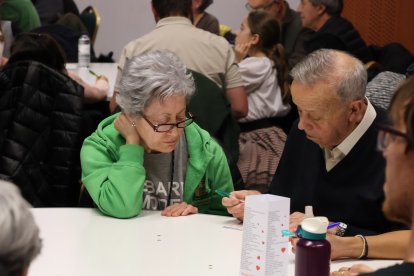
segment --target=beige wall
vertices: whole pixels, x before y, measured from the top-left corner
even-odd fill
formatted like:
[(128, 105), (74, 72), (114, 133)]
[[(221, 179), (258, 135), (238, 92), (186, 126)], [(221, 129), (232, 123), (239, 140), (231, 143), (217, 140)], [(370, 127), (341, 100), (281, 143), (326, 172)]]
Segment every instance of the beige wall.
[[(101, 25), (96, 38), (95, 46), (95, 50), (98, 55), (101, 53), (107, 54), (110, 50), (114, 52), (114, 58), (116, 62), (119, 57), (120, 53), (127, 42), (139, 37), (150, 31), (154, 28), (155, 24), (151, 11), (150, 0), (121, 0), (117, 1), (111, 0), (75, 0), (81, 12), (86, 6), (91, 5), (95, 6), (101, 14)], [(243, 17), (248, 13), (244, 7), (246, 0), (215, 0), (213, 4), (207, 10), (217, 17), (221, 23), (230, 26), (233, 30), (237, 30)], [(289, 0), (289, 2), (295, 10), (300, 0)]]

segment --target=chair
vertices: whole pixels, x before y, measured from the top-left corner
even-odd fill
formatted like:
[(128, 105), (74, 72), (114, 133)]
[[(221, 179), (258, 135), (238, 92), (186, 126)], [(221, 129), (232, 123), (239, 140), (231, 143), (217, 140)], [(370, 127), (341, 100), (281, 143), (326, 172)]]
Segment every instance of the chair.
[(210, 133), (210, 135), (214, 137), (223, 148), (226, 154), (233, 179), (235, 189), (240, 189), (244, 186), (241, 177), (236, 165), (239, 153), (239, 139), (240, 129), (237, 122), (232, 115), (230, 104), (226, 98), (224, 90), (211, 80), (202, 74), (195, 71), (189, 70), (192, 74), (194, 78), (196, 89), (194, 94), (188, 106), (189, 111), (196, 116), (196, 121), (198, 125)]
[(94, 46), (101, 19), (100, 15), (96, 8), (92, 6), (88, 6), (81, 12), (80, 17), (83, 23), (87, 29), (89, 35), (91, 39), (91, 45)]

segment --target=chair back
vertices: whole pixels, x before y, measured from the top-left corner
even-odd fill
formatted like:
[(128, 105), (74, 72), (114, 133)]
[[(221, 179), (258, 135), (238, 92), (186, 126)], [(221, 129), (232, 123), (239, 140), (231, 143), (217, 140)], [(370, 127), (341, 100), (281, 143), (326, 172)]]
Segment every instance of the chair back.
[(92, 6), (88, 6), (81, 12), (80, 17), (83, 23), (84, 24), (88, 31), (89, 36), (91, 40), (91, 45), (94, 46), (101, 19), (100, 15), (96, 8)]
[(238, 142), (240, 131), (239, 127), (231, 112), (231, 108), (230, 104), (226, 98), (224, 90), (211, 80), (202, 74), (195, 71), (190, 70), (194, 78), (196, 90), (188, 106), (189, 111), (196, 116), (196, 123), (211, 134), (215, 138), (216, 138), (223, 147), (227, 154), (227, 156), (232, 158), (234, 162), (237, 162), (239, 151), (239, 146)]

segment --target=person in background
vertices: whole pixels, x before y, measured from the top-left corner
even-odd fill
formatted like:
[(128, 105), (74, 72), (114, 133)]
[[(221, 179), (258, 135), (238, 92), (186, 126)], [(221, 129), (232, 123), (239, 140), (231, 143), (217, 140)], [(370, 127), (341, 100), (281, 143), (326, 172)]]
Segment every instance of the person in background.
[[(378, 138), (378, 149), (382, 151), (387, 163), (385, 170), (386, 177), (384, 186), (385, 196), (385, 200), (383, 204), (383, 210), (385, 214), (389, 219), (403, 223), (409, 227), (411, 227), (411, 231), (407, 232), (410, 236), (406, 244), (406, 251), (403, 263), (393, 266), (375, 271), (365, 265), (355, 265), (351, 267), (345, 267), (337, 271), (331, 273), (332, 276), (348, 276), (355, 275), (384, 276), (414, 275), (414, 238), (413, 234), (414, 208), (414, 131), (414, 77), (410, 77), (396, 92), (391, 102), (389, 113), (391, 120), (391, 124), (379, 126), (380, 132)], [(395, 236), (382, 241), (390, 244), (394, 242)], [(384, 246), (382, 249), (384, 254), (390, 249)], [(371, 245), (367, 248), (370, 252)], [(395, 242), (400, 243), (400, 241), (395, 240)]]
[(105, 100), (109, 90), (109, 84), (106, 76), (99, 76), (97, 79), (95, 84), (91, 85), (82, 80), (76, 73), (66, 70), (65, 66), (66, 58), (62, 49), (56, 41), (49, 34), (27, 33), (22, 33), (16, 37), (11, 47), (11, 56), (7, 63), (12, 63), (24, 60), (32, 60), (37, 61), (63, 74), (67, 75), (84, 88), (84, 98), (86, 103), (93, 103)]
[(0, 180), (0, 275), (5, 276), (24, 276), (28, 275), (28, 270), (31, 263), (40, 253), (42, 246), (42, 242), (39, 235), (39, 229), (30, 210), (31, 207), (21, 195), (17, 186), (6, 181)]
[(28, 32), (33, 29), (41, 25), (39, 17), (35, 8), (30, 0), (0, 0), (0, 21), (11, 21), (13, 34), (15, 36), (22, 32)]
[(309, 37), (311, 31), (303, 27), (298, 13), (290, 8), (288, 3), (283, 0), (247, 0), (246, 7), (249, 11), (256, 10), (262, 10), (267, 12), (281, 22), (281, 43), (284, 47), (287, 60), (290, 68), (291, 68), (305, 56), (304, 43)]
[(37, 11), (42, 25), (47, 25), (54, 24), (59, 18), (65, 14), (70, 13), (75, 14), (73, 15), (80, 16), (79, 10), (76, 4), (73, 0), (32, 0), (33, 3)]
[(242, 132), (240, 136), (240, 154), (238, 163), (246, 188), (266, 192), (276, 170), (286, 139), (286, 135), (281, 128), (277, 128), (270, 119), (284, 117), (290, 110), (290, 90), (288, 82), (288, 67), (285, 60), (284, 51), (280, 38), (280, 26), (276, 18), (263, 11), (252, 11), (243, 21), (236, 37), (235, 53), (248, 98), (248, 115), (238, 121)]
[(192, 0), (192, 5), (193, 23), (196, 27), (210, 32), (214, 34), (219, 35), (219, 23), (218, 19), (214, 16), (210, 14), (205, 11), (213, 2), (213, 0)]
[[(312, 53), (294, 67), (291, 72), (293, 79), (291, 90), (293, 102), (297, 105), (299, 113), (299, 121), (294, 124), (288, 136), (280, 162), (269, 189), (269, 193), (291, 198), (290, 230), (295, 230), (303, 219), (305, 206), (312, 205), (315, 214), (328, 217), (331, 221), (344, 223), (330, 230), (338, 235), (352, 236), (357, 234), (366, 235), (373, 235), (403, 228), (400, 224), (392, 223), (385, 218), (381, 209), (384, 193), (383, 189), (385, 160), (376, 148), (378, 131), (376, 125), (387, 121), (387, 117), (384, 110), (374, 108), (365, 95), (367, 79), (367, 72), (360, 61), (344, 52), (334, 50), (322, 49)], [(223, 204), (228, 207), (228, 212), (242, 220), (244, 211), (244, 203), (239, 200), (250, 194), (258, 192), (248, 191), (239, 191), (231, 193), (235, 198), (223, 198)]]
[(364, 64), (374, 59), (373, 58), (372, 53), (368, 48), (356, 29), (354, 27), (351, 22), (341, 16), (343, 8), (343, 0), (301, 0), (298, 9), (303, 26), (314, 31), (309, 40), (305, 42), (304, 46), (307, 54), (316, 50), (323, 48), (342, 50), (347, 52), (359, 58)]
[[(214, 81), (217, 85), (225, 90), (225, 95), (231, 106), (232, 113), (235, 118), (241, 118), (246, 116), (248, 107), (246, 95), (237, 65), (234, 60), (234, 53), (232, 49), (225, 39), (200, 29), (193, 26), (191, 21), (192, 15), (192, 0), (184, 0), (180, 1), (172, 0), (152, 0), (152, 10), (157, 24), (155, 30), (139, 38), (128, 43), (124, 48), (118, 63), (118, 69), (117, 80), (115, 84), (115, 96), (119, 90), (119, 82), (122, 75), (123, 68), (129, 59), (136, 55), (156, 50), (165, 49), (173, 51), (185, 64), (188, 68), (204, 75)], [(116, 108), (116, 97), (112, 97), (113, 101), (111, 105), (111, 112)]]
[(162, 216), (184, 216), (198, 212), (225, 215), (227, 210), (221, 205), (221, 197), (213, 192), (217, 189), (229, 192), (234, 188), (224, 152), (214, 139), (194, 122), (192, 114), (186, 112), (186, 106), (194, 92), (194, 81), (191, 74), (177, 56), (171, 52), (165, 50), (151, 52), (143, 55), (131, 57), (124, 67), (119, 86), (119, 93), (117, 101), (122, 110), (120, 114), (115, 114), (100, 123), (97, 130), (85, 140), (81, 151), (82, 181), (94, 202), (101, 212), (107, 215), (120, 218), (129, 218), (137, 215), (143, 210), (162, 210)]

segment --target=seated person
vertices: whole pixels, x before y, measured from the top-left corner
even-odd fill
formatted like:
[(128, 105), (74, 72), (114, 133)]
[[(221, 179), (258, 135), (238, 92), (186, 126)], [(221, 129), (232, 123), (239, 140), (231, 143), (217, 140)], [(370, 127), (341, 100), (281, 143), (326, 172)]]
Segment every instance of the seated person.
[(98, 77), (95, 84), (91, 85), (83, 81), (76, 73), (67, 71), (65, 67), (66, 60), (65, 55), (62, 49), (54, 39), (49, 34), (23, 33), (16, 37), (11, 47), (11, 56), (7, 63), (12, 63), (23, 60), (31, 60), (39, 62), (57, 71), (70, 77), (84, 88), (84, 98), (86, 103), (98, 102), (106, 99), (109, 89), (109, 85), (107, 77), (103, 76)]
[[(414, 211), (414, 166), (414, 141), (414, 77), (411, 77), (397, 90), (391, 102), (389, 112), (392, 124), (385, 126), (380, 126), (380, 134), (378, 137), (378, 149), (382, 151), (387, 162), (386, 167), (386, 177), (384, 186), (385, 196), (385, 200), (383, 204), (383, 210), (386, 216), (392, 220), (402, 222), (406, 225), (411, 227), (411, 231), (406, 231), (411, 237), (405, 238), (406, 244), (406, 251), (403, 263), (383, 269), (380, 269), (375, 272), (363, 274), (374, 270), (364, 265), (355, 265), (349, 268), (341, 268), (340, 271), (333, 272), (331, 275), (349, 276), (352, 275), (395, 275), (414, 275), (414, 238), (412, 229), (413, 225)], [(382, 256), (387, 255), (387, 251), (394, 250), (392, 244), (394, 241), (398, 244), (402, 242), (394, 238), (400, 238), (394, 235), (383, 238), (381, 242), (386, 246), (381, 247)], [(368, 255), (371, 250), (371, 244), (368, 247)], [(334, 250), (338, 247), (334, 244)]]
[(39, 236), (39, 229), (30, 210), (30, 206), (22, 197), (16, 185), (0, 180), (0, 275), (5, 276), (23, 276), (27, 275), (30, 264), (40, 252), (42, 247), (42, 242)]
[[(293, 102), (298, 106), (299, 120), (291, 129), (278, 167), (268, 193), (291, 198), (291, 212), (296, 212), (291, 215), (291, 228), (296, 228), (303, 218), (303, 211), (307, 205), (313, 206), (315, 214), (325, 216), (335, 222), (344, 222), (348, 226), (332, 228), (340, 235), (373, 234), (382, 233), (401, 227), (386, 220), (381, 210), (382, 203), (384, 196), (383, 189), (385, 161), (376, 148), (377, 131), (376, 124), (386, 122), (386, 115), (383, 110), (374, 108), (365, 96), (367, 73), (360, 61), (346, 53), (334, 50), (321, 49), (310, 54), (292, 69), (293, 82), (291, 88)], [(232, 192), (235, 198), (223, 198), (223, 203), (236, 218), (243, 219), (244, 203), (239, 201), (247, 195), (258, 192), (250, 191)]]
[(214, 34), (219, 35), (219, 23), (218, 19), (214, 16), (210, 14), (205, 11), (213, 2), (213, 0), (192, 0), (193, 25), (194, 25), (198, 28), (208, 31)]
[(290, 94), (288, 80), (288, 66), (284, 54), (284, 49), (281, 43), (281, 36), (280, 25), (277, 19), (266, 12), (260, 11), (252, 11), (243, 21), (240, 29), (237, 33), (235, 51), (236, 58), (248, 97), (248, 115), (238, 120), (242, 132), (239, 139), (240, 151), (238, 165), (247, 189), (255, 189), (263, 192), (267, 191), (276, 169), (286, 140), (286, 135), (281, 128), (275, 126), (272, 119), (279, 119), (285, 116), (290, 110)]
[(314, 34), (304, 44), (305, 51), (309, 53), (322, 48), (334, 49), (346, 51), (358, 58), (364, 63), (371, 61), (373, 57), (371, 52), (351, 22), (340, 16), (343, 8), (343, 0), (301, 0), (298, 9), (300, 14), (303, 26), (314, 31)]
[(194, 92), (194, 82), (191, 74), (186, 72), (186, 68), (176, 55), (168, 51), (155, 51), (148, 54), (132, 57), (124, 68), (120, 83), (120, 90), (116, 100), (123, 111), (102, 121), (95, 132), (85, 140), (81, 151), (82, 181), (97, 207), (104, 214), (120, 218), (128, 218), (138, 215), (142, 209), (151, 210), (163, 210), (161, 215), (172, 216), (188, 215), (198, 212), (225, 215), (227, 210), (221, 205), (221, 197), (213, 192), (218, 189), (230, 192), (233, 188), (230, 172), (224, 152), (212, 138), (194, 122), (192, 115), (186, 112), (186, 106)]

